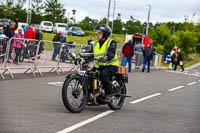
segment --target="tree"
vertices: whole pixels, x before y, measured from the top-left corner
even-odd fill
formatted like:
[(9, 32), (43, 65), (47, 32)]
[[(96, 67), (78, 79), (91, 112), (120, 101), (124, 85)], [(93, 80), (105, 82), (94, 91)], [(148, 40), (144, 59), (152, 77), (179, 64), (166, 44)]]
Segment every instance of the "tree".
[(93, 31), (96, 26), (97, 26), (98, 22), (98, 20), (89, 18), (90, 17), (86, 16), (85, 19), (84, 19), (76, 26), (80, 26), (83, 30), (86, 30)]
[(123, 23), (122, 23), (121, 19), (121, 15), (122, 14), (118, 13), (117, 18), (118, 19), (114, 20), (113, 31), (113, 33), (117, 34), (121, 34), (122, 32)]
[(0, 15), (2, 18), (6, 18), (13, 19), (13, 15), (14, 3), (13, 5), (14, 0), (6, 0), (6, 4), (5, 5), (2, 1), (0, 4), (0, 9), (1, 13), (0, 11)]
[(133, 16), (130, 16), (130, 18), (124, 25), (125, 32), (124, 30), (124, 32), (129, 34), (142, 33), (142, 26), (140, 21), (133, 18)]
[(164, 48), (162, 52), (169, 53), (172, 48), (175, 45), (171, 42), (173, 42), (173, 40), (171, 40), (171, 32), (169, 28), (168, 29), (167, 24), (162, 24), (153, 28), (149, 35), (153, 40), (154, 45), (158, 46), (156, 47), (162, 47), (158, 45), (160, 45), (164, 46)]
[(64, 14), (64, 12), (62, 10), (64, 6), (65, 5), (61, 4), (58, 0), (46, 0), (45, 2), (45, 6), (44, 6), (46, 14), (45, 15), (45, 19), (48, 20), (52, 21), (54, 23), (62, 21)]
[[(20, 20), (18, 21), (25, 22), (26, 22), (27, 12), (25, 8), (23, 8), (24, 6), (24, 2), (25, 4), (26, 0), (18, 0), (18, 3), (14, 6), (13, 11), (13, 16), (15, 16)], [(15, 19), (14, 17), (13, 20)]]
[(42, 8), (43, 10), (44, 6), (42, 2), (42, 0), (33, 0), (32, 7), (32, 23), (38, 24), (42, 21), (43, 17)]
[(192, 53), (195, 53), (197, 49), (198, 37), (197, 39), (196, 33), (188, 31), (178, 31), (176, 34), (176, 43), (177, 45), (182, 51), (185, 55)]

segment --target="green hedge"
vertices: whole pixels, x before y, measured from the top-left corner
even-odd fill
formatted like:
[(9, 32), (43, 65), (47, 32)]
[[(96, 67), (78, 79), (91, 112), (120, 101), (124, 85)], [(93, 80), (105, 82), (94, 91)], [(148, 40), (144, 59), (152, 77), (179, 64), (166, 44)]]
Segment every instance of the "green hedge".
[(91, 31), (85, 30), (84, 33), (85, 31), (85, 36), (93, 35), (91, 36), (95, 37), (97, 34), (98, 33)]

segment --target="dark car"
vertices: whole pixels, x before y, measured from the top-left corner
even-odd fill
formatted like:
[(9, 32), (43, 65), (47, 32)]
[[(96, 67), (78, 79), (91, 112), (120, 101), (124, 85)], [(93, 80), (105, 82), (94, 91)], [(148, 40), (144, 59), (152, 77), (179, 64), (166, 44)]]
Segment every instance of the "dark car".
[(76, 36), (84, 36), (85, 34), (81, 28), (79, 27), (70, 27), (69, 31), (68, 32), (69, 35)]
[(0, 26), (5, 27), (7, 27), (9, 24), (11, 20), (9, 19), (0, 19)]

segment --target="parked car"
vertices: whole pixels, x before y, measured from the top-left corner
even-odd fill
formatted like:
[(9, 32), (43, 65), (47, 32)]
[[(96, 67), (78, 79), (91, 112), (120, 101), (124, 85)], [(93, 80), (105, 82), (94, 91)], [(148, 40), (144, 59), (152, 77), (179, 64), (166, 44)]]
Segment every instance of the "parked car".
[(53, 32), (56, 33), (61, 32), (65, 34), (67, 34), (68, 30), (68, 25), (64, 23), (55, 23), (53, 28)]
[(9, 19), (0, 19), (0, 27), (3, 26), (3, 27), (7, 27), (9, 24), (11, 20)]
[(18, 25), (19, 27), (28, 26), (28, 23), (20, 22), (18, 22)]
[(76, 27), (72, 26), (74, 27), (70, 27), (68, 34), (74, 36), (84, 36), (85, 34), (81, 28), (80, 27)]
[(49, 32), (52, 33), (53, 31), (53, 23), (50, 21), (43, 21), (40, 23), (40, 27), (39, 27), (41, 31), (45, 32)]

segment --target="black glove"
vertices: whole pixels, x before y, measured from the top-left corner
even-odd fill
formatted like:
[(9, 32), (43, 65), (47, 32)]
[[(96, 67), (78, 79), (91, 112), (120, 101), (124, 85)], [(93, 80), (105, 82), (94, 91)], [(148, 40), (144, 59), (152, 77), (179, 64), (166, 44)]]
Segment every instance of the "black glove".
[(99, 57), (99, 62), (106, 63), (106, 58), (105, 57), (101, 57), (100, 59)]

